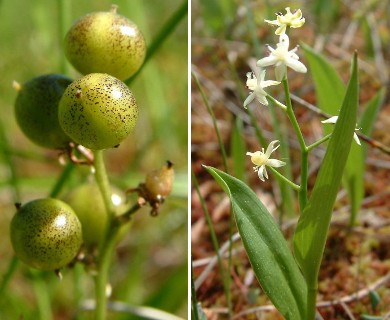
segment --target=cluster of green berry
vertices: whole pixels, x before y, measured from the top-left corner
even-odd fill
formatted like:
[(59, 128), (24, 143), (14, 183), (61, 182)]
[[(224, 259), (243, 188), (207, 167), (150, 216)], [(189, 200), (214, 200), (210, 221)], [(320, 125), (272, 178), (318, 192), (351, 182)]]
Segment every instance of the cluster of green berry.
[[(145, 57), (146, 47), (144, 37), (136, 25), (125, 17), (118, 15), (114, 6), (111, 11), (92, 13), (81, 18), (70, 28), (65, 39), (65, 54), (73, 66), (85, 76), (74, 81), (63, 75), (57, 74), (42, 75), (29, 81), (22, 85), (15, 83), (18, 94), (15, 104), (15, 114), (18, 124), (25, 135), (33, 142), (43, 147), (68, 151), (76, 146), (81, 146), (93, 150), (99, 150), (116, 147), (132, 132), (138, 117), (138, 108), (133, 94), (122, 81), (132, 76), (141, 66)], [(65, 197), (63, 201), (51, 198), (34, 200), (23, 205), (17, 205), (17, 212), (11, 221), (11, 241), (16, 255), (29, 266), (44, 270), (57, 270), (71, 263), (77, 256), (82, 245), (87, 248), (97, 247), (106, 234), (108, 223), (107, 211), (102, 196), (98, 200), (90, 195), (100, 194), (96, 184), (87, 184), (78, 187)], [(172, 189), (173, 171), (171, 163), (163, 168), (149, 174), (146, 182), (135, 189), (139, 194), (139, 199), (151, 204), (154, 211)], [(118, 214), (123, 212), (124, 195), (116, 191), (112, 197), (115, 210)]]

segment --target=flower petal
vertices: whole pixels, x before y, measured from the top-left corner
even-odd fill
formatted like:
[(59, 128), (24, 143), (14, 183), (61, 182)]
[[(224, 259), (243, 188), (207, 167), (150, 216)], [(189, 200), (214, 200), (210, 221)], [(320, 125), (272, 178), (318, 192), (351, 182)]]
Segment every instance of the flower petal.
[(271, 166), (269, 167), (274, 167), (276, 168), (281, 167), (286, 165), (286, 162), (280, 161), (282, 160), (272, 159), (268, 159), (266, 165)]
[(264, 80), (266, 72), (265, 68), (264, 70), (261, 71), (260, 74), (258, 82), (258, 85), (260, 85)]
[(280, 83), (279, 81), (267, 80), (266, 81), (262, 81), (261, 86), (264, 88), (274, 85), (279, 85)]
[(306, 73), (307, 71), (307, 69), (305, 65), (301, 62), (300, 61), (293, 58), (290, 58), (286, 60), (286, 64), (295, 71), (298, 72), (302, 73)]
[(274, 55), (270, 55), (270, 56), (263, 58), (257, 61), (257, 66), (260, 67), (266, 67), (274, 64), (279, 60)]
[(353, 137), (356, 143), (360, 146), (361, 146), (361, 144), (358, 136), (355, 132)]
[(282, 24), (276, 29), (275, 33), (276, 35), (280, 35), (285, 34), (287, 25), (286, 24)]
[[(280, 145), (278, 140), (275, 140), (273, 141), (268, 145), (265, 155), (267, 159), (270, 157), (271, 153), (275, 151)], [(274, 146), (277, 145), (276, 147)]]
[(245, 109), (246, 107), (247, 109), (247, 105), (251, 103), (254, 99), (255, 98), (255, 94), (253, 91), (245, 100), (243, 105)]
[(332, 116), (332, 117), (326, 120), (321, 121), (321, 123), (326, 123), (335, 124), (337, 122), (338, 118), (338, 116)]
[(267, 179), (268, 179), (268, 175), (266, 170), (265, 165), (263, 165), (258, 168), (258, 176), (260, 179), (260, 180), (264, 182), (266, 178)]
[(285, 64), (283, 63), (281, 64), (276, 66), (275, 69), (275, 76), (277, 81), (282, 81), (285, 76), (287, 69)]
[(257, 95), (256, 93), (256, 97), (258, 101), (262, 104), (266, 106), (268, 106), (268, 100), (266, 99), (266, 95), (268, 94), (263, 95), (265, 94), (258, 93)]
[(280, 26), (280, 24), (278, 20), (269, 20), (265, 19), (264, 21), (271, 25), (276, 26)]

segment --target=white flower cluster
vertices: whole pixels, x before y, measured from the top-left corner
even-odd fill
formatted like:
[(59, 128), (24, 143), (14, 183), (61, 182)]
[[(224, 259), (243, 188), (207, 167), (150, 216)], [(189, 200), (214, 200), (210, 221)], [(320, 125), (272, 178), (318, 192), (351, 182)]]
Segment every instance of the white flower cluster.
[[(299, 57), (296, 53), (298, 46), (291, 50), (289, 50), (289, 38), (286, 32), (287, 27), (298, 28), (304, 24), (305, 20), (302, 16), (301, 10), (297, 10), (295, 13), (291, 13), (290, 8), (286, 8), (287, 13), (285, 15), (277, 14), (277, 19), (273, 21), (264, 20), (270, 24), (278, 27), (275, 33), (280, 36), (276, 49), (269, 46), (267, 46), (270, 53), (268, 57), (263, 58), (257, 61), (257, 65), (260, 69), (257, 74), (252, 72), (246, 74), (248, 78), (246, 84), (248, 89), (252, 91), (248, 97), (244, 102), (244, 107), (245, 107), (256, 98), (262, 105), (268, 105), (267, 94), (263, 89), (272, 85), (278, 85), (284, 78), (288, 67), (297, 72), (306, 73), (307, 69), (303, 63), (299, 61)], [(276, 81), (264, 80), (265, 76), (265, 72), (264, 67), (275, 65), (275, 71)]]
[[(284, 78), (288, 67), (297, 72), (306, 73), (307, 69), (303, 63), (299, 61), (299, 57), (296, 53), (298, 46), (289, 51), (289, 38), (286, 33), (287, 27), (298, 28), (304, 24), (305, 20), (300, 9), (291, 14), (290, 8), (287, 6), (285, 15), (277, 14), (277, 19), (273, 21), (265, 20), (267, 23), (278, 27), (275, 33), (279, 36), (279, 41), (275, 50), (268, 45), (269, 56), (261, 59), (257, 61), (257, 66), (260, 69), (256, 72), (248, 72), (246, 84), (248, 88), (251, 92), (244, 102), (244, 108), (256, 98), (263, 105), (268, 105), (267, 94), (264, 88), (279, 84)], [(279, 146), (279, 141), (275, 140), (270, 143), (266, 151), (263, 150), (254, 152), (247, 152), (246, 154), (251, 157), (251, 160), (254, 165), (254, 171), (257, 172), (261, 181), (265, 181), (268, 177), (266, 166), (278, 168), (287, 164), (285, 162), (275, 159), (270, 159), (271, 153), (275, 151)], [(264, 80), (266, 72), (264, 68), (271, 65), (275, 66), (276, 81), (268, 80)]]

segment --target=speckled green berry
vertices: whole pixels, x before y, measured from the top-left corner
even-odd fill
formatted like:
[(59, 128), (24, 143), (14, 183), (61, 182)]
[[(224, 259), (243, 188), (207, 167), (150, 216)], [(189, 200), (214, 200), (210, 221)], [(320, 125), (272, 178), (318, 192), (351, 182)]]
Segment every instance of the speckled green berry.
[(20, 258), (23, 262), (32, 267), (43, 270), (57, 270), (65, 266), (73, 260), (77, 254), (82, 243), (82, 231), (80, 222), (72, 208), (65, 203), (56, 199), (48, 198), (42, 199), (34, 200), (20, 207), (14, 216), (11, 222), (11, 240), (16, 256)]
[[(108, 223), (108, 216), (106, 211), (104, 202), (99, 189), (96, 183), (85, 183), (71, 190), (63, 199), (67, 203), (74, 209), (82, 225), (84, 243), (87, 249), (92, 249), (98, 246), (105, 236)], [(125, 210), (125, 206), (126, 198), (123, 192), (120, 191), (115, 188), (112, 188), (113, 193), (111, 199), (117, 214), (122, 214)], [(127, 229), (126, 225), (123, 229)]]
[(97, 12), (89, 14), (79, 19), (71, 28), (68, 32), (65, 38), (65, 53), (67, 58), (76, 69), (83, 74), (94, 73), (107, 73), (121, 80), (125, 80), (136, 72), (140, 67), (144, 61), (146, 50), (146, 46), (144, 38), (137, 26), (131, 21), (120, 15), (116, 14), (115, 6), (111, 12)]
[(138, 116), (138, 109), (135, 98), (127, 86), (121, 81), (107, 74), (100, 74), (94, 73), (74, 81), (66, 90), (60, 102), (59, 109), (59, 121), (62, 128), (75, 142), (93, 150), (105, 149), (114, 147), (121, 143), (134, 129)]
[(67, 86), (71, 84), (72, 80), (62, 75), (56, 74), (49, 74), (34, 78), (22, 85), (15, 85), (18, 93), (15, 103), (15, 115), (18, 125), (26, 136), (35, 143), (40, 146), (53, 149), (65, 149), (71, 140), (60, 127), (58, 119), (58, 104)]

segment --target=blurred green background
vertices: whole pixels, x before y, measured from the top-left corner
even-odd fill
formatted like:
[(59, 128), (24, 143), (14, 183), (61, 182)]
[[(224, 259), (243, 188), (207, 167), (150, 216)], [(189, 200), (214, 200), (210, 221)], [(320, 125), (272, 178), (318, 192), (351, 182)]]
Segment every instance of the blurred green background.
[[(91, 1), (5, 0), (0, 2), (0, 75), (0, 195), (0, 319), (90, 319), (91, 315), (80, 308), (85, 300), (93, 298), (93, 281), (81, 265), (63, 271), (64, 279), (60, 282), (54, 274), (33, 270), (14, 259), (9, 237), (9, 224), (15, 211), (14, 202), (24, 202), (47, 196), (53, 188), (64, 167), (58, 163), (58, 152), (44, 149), (33, 144), (24, 136), (16, 124), (13, 113), (13, 105), (16, 95), (12, 87), (13, 80), (23, 83), (36, 76), (51, 73), (65, 73), (74, 78), (81, 77), (74, 69), (65, 63), (62, 45), (64, 34), (74, 21), (89, 12), (110, 10), (112, 2), (103, 0)], [(118, 246), (111, 272), (112, 300), (125, 302), (131, 305), (145, 305), (161, 309), (185, 318), (187, 314), (187, 147), (188, 130), (187, 117), (188, 23), (186, 15), (130, 86), (136, 97), (140, 111), (140, 117), (135, 131), (118, 148), (106, 151), (106, 160), (111, 182), (124, 189), (137, 186), (147, 172), (164, 165), (166, 160), (173, 161), (176, 174), (173, 193), (166, 201), (157, 218), (149, 217), (149, 208), (143, 208), (135, 217), (133, 227), (125, 238)], [(168, 0), (160, 2), (150, 0), (114, 1), (119, 6), (118, 13), (127, 17), (138, 25), (144, 34), (146, 41), (149, 45), (169, 18), (184, 2), (179, 0)], [(89, 168), (82, 166), (72, 171), (62, 190), (60, 196), (90, 177)], [(111, 313), (109, 319), (138, 319), (130, 314)]]

